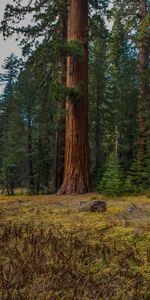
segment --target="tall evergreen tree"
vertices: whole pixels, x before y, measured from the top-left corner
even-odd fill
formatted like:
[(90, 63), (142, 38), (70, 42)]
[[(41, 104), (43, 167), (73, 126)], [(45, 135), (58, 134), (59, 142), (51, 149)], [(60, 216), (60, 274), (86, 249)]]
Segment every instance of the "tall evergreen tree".
[(89, 175), (88, 139), (88, 0), (71, 0), (68, 7), (68, 42), (78, 43), (83, 50), (82, 56), (80, 57), (69, 56), (67, 60), (67, 86), (73, 94), (68, 96), (66, 106), (66, 137), (65, 160), (65, 164), (64, 181), (58, 193), (66, 194), (75, 193), (85, 193), (90, 190)]
[[(56, 141), (56, 161), (55, 180), (55, 184), (56, 192), (60, 187), (61, 185), (63, 180), (64, 170), (64, 165), (65, 145), (65, 104), (66, 100), (65, 98), (65, 94), (63, 91), (63, 87), (67, 86), (66, 85), (66, 56), (64, 55), (59, 58), (58, 67), (58, 84), (59, 82), (61, 88), (60, 91), (59, 96), (57, 100), (57, 120)], [(67, 40), (67, 12), (63, 11), (59, 18), (60, 25), (59, 26), (60, 33), (60, 37), (62, 41), (63, 42)]]
[(149, 78), (148, 72), (149, 68), (150, 40), (149, 34), (150, 18), (150, 13), (148, 16), (148, 1), (146, 0), (141, 0), (140, 3), (140, 23), (138, 36), (139, 58), (139, 67), (140, 83), (140, 87), (139, 92), (140, 90), (139, 105), (139, 140), (138, 155), (140, 156), (144, 156), (146, 152), (147, 146), (146, 146), (149, 141), (150, 143), (150, 128), (149, 121), (150, 113), (149, 115), (150, 103), (150, 99)]
[[(51, 83), (52, 85), (52, 80), (49, 79), (50, 74), (42, 74), (46, 71), (44, 66), (40, 64), (36, 69), (32, 68), (31, 59), (29, 59), (20, 75), (19, 79), (18, 88), (18, 94), (21, 99), (22, 111), (23, 111), (25, 128), (26, 144), (28, 168), (27, 167), (28, 174), (28, 178), (27, 182), (28, 188), (32, 193), (46, 192), (50, 191), (54, 191), (54, 173), (55, 167), (54, 163), (55, 151), (55, 146), (56, 124), (54, 120), (56, 113), (56, 104), (54, 100)], [(45, 79), (46, 75), (49, 80), (48, 85)], [(32, 59), (35, 60), (36, 53)]]
[(23, 118), (20, 112), (20, 104), (16, 96), (15, 90), (16, 92), (17, 77), (19, 69), (19, 62), (14, 54), (11, 54), (5, 61), (3, 68), (4, 72), (0, 77), (2, 83), (5, 83), (4, 91), (1, 97), (1, 102), (0, 100), (1, 107), (0, 111), (1, 127), (0, 148), (1, 172), (1, 184), (4, 189), (7, 189), (8, 194), (14, 194), (14, 188), (20, 185), (22, 177), (21, 170), (21, 165), (23, 161), (24, 153), (25, 153), (23, 133), (24, 133)]
[(113, 145), (116, 139), (116, 129), (118, 133), (118, 153), (121, 158), (123, 162), (124, 170), (127, 171), (129, 167), (131, 160), (135, 153), (135, 143), (137, 135), (137, 123), (136, 119), (137, 114), (138, 92), (137, 67), (137, 63), (136, 52), (133, 52), (134, 48), (129, 46), (129, 41), (121, 17), (121, 13), (119, 9), (114, 15), (114, 21), (110, 38), (108, 56), (109, 68), (107, 80), (107, 110), (106, 123), (105, 128), (106, 132), (105, 136), (108, 136), (107, 131), (109, 134), (109, 148), (113, 149)]
[(107, 63), (106, 58), (107, 48), (108, 32), (105, 26), (103, 18), (99, 15), (94, 14), (91, 18), (90, 23), (90, 32), (89, 55), (89, 95), (90, 105), (89, 109), (90, 125), (90, 145), (92, 165), (92, 169), (96, 171), (103, 168), (104, 160), (103, 138), (104, 128), (103, 123), (104, 125), (105, 106), (106, 96), (105, 98), (106, 92), (106, 77)]

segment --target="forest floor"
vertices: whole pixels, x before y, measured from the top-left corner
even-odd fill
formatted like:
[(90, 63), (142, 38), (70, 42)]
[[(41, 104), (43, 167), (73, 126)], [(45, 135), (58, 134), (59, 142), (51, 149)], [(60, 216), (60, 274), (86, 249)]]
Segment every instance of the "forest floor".
[[(41, 195), (37, 196), (17, 195), (12, 197), (0, 195), (0, 246), (1, 260), (0, 264), (1, 288), (0, 299), (5, 300), (25, 300), (29, 299), (44, 300), (66, 300), (70, 299), (99, 300), (150, 300), (150, 195), (144, 196), (135, 196), (112, 198), (107, 198), (97, 194), (88, 194), (86, 195), (63, 196), (51, 195)], [(108, 210), (102, 213), (83, 212), (82, 208), (87, 202), (96, 199), (106, 199)], [(132, 211), (133, 203), (135, 208)]]

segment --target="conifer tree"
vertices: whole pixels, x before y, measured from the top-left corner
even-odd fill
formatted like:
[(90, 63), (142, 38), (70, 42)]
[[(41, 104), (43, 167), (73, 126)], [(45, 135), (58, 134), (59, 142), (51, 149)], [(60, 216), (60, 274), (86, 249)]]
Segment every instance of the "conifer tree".
[[(66, 85), (66, 65), (67, 59), (66, 61), (66, 56), (62, 56), (59, 60), (58, 65), (58, 84), (59, 82), (61, 88), (60, 91), (59, 96), (57, 100), (57, 119), (56, 140), (56, 160), (55, 181), (55, 188), (57, 192), (61, 185), (63, 180), (64, 170), (64, 165), (65, 145), (65, 104), (66, 100), (65, 98), (65, 94), (63, 91), (63, 87), (67, 86)], [(60, 33), (60, 38), (63, 42), (67, 40), (67, 12), (62, 11), (64, 12), (60, 15), (59, 19), (60, 25), (59, 23)]]
[(23, 161), (25, 151), (24, 134), (23, 117), (20, 113), (20, 107), (16, 97), (15, 91), (16, 91), (17, 76), (19, 69), (19, 62), (17, 58), (14, 54), (11, 54), (10, 57), (6, 58), (3, 68), (5, 72), (1, 76), (1, 82), (5, 84), (4, 91), (1, 97), (1, 102), (0, 100), (1, 107), (0, 112), (1, 126), (0, 149), (1, 171), (1, 186), (7, 190), (8, 194), (14, 194), (14, 188), (20, 185), (22, 177), (21, 170), (21, 165)]
[(37, 194), (40, 192), (50, 192), (54, 191), (54, 179), (55, 163), (54, 159), (55, 155), (55, 147), (56, 125), (54, 121), (56, 114), (56, 102), (55, 102), (52, 90), (52, 80), (49, 80), (48, 85), (45, 77), (51, 75), (47, 73), (43, 75), (45, 72), (45, 66), (40, 64), (38, 68), (34, 69), (31, 63), (31, 59), (35, 59), (37, 52), (34, 57), (30, 58), (26, 63), (24, 68), (19, 77), (18, 88), (18, 95), (21, 100), (21, 104), (24, 117), (25, 134), (26, 142), (26, 149), (27, 175), (26, 185), (28, 186), (28, 190), (33, 194)]
[(142, 157), (146, 154), (146, 145), (150, 140), (150, 126), (149, 121), (150, 113), (149, 115), (150, 101), (149, 77), (148, 73), (149, 67), (149, 62), (150, 46), (149, 48), (150, 40), (149, 34), (150, 18), (150, 14), (148, 14), (148, 1), (146, 0), (140, 0), (140, 23), (138, 35), (139, 58), (139, 66), (140, 84), (139, 93), (140, 91), (139, 104), (139, 132), (138, 151), (138, 155)]
[(115, 196), (115, 195), (119, 195), (123, 189), (123, 177), (121, 169), (119, 160), (117, 155), (116, 152), (113, 151), (110, 155), (106, 163), (105, 171), (102, 178), (101, 182), (97, 185), (97, 189), (99, 192), (103, 192), (105, 194)]
[(92, 154), (92, 168), (96, 172), (103, 168), (104, 160), (103, 138), (104, 130), (105, 106), (106, 96), (105, 98), (106, 90), (106, 79), (107, 81), (106, 75), (107, 65), (106, 56), (107, 50), (108, 32), (105, 26), (104, 20), (103, 20), (102, 16), (96, 14), (92, 14), (90, 21), (90, 33), (89, 56), (89, 106), (90, 128), (90, 147)]
[(138, 97), (137, 106), (138, 110), (134, 112), (137, 120), (137, 127), (135, 131), (134, 155), (132, 155), (130, 163), (132, 171), (128, 170), (130, 174), (129, 174), (126, 181), (131, 181), (136, 182), (134, 190), (145, 190), (147, 183), (146, 176), (147, 170), (147, 166), (150, 146), (149, 141), (150, 134), (149, 109), (149, 79), (148, 70), (149, 66), (148, 62), (149, 52), (149, 30), (148, 28), (150, 23), (149, 20), (149, 4), (147, 0), (129, 1), (114, 1), (114, 5), (113, 10), (116, 10), (117, 6), (122, 12), (122, 19), (124, 22), (127, 34), (130, 38), (130, 42), (134, 47), (136, 49), (135, 56), (138, 51), (138, 60), (137, 67), (138, 71), (137, 78), (137, 92)]
[(137, 116), (138, 94), (137, 66), (137, 62), (136, 55), (135, 46), (129, 47), (128, 36), (125, 30), (124, 25), (122, 21), (122, 13), (119, 9), (114, 12), (114, 21), (109, 41), (108, 60), (109, 66), (107, 78), (107, 97), (107, 107), (106, 122), (104, 127), (105, 129), (105, 137), (107, 140), (108, 154), (113, 147), (114, 140), (115, 138), (114, 134), (115, 134), (114, 128), (118, 128), (117, 129), (119, 136), (119, 154), (123, 163), (123, 167), (125, 172), (127, 171), (130, 164), (130, 162), (135, 154), (135, 143), (137, 136)]

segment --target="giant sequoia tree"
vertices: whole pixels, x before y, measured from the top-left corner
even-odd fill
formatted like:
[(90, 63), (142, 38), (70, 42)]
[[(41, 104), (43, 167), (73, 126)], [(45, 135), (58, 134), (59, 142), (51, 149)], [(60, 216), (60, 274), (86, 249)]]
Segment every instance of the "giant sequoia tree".
[(66, 111), (66, 135), (65, 158), (65, 163), (64, 180), (59, 192), (68, 194), (73, 193), (85, 193), (90, 190), (89, 177), (89, 169), (88, 146), (88, 0), (72, 0), (69, 2), (68, 13), (68, 42), (73, 42), (83, 49), (83, 54), (79, 57), (70, 55), (67, 60), (67, 86), (70, 91), (68, 98), (67, 96)]

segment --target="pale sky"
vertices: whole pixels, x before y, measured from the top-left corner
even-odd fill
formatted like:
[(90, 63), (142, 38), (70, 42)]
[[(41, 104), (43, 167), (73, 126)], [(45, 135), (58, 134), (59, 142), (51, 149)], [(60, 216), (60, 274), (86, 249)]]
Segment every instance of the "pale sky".
[[(0, 74), (2, 71), (2, 65), (4, 61), (4, 59), (8, 56), (13, 52), (18, 56), (21, 56), (21, 50), (19, 46), (18, 47), (16, 40), (15, 42), (15, 37), (9, 38), (5, 41), (4, 40), (2, 34), (0, 34)], [(13, 4), (13, 0), (0, 0), (0, 23), (3, 19), (3, 17), (5, 6), (8, 4)]]

